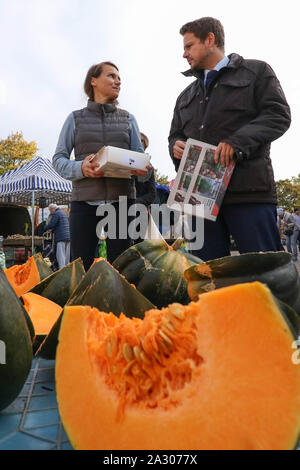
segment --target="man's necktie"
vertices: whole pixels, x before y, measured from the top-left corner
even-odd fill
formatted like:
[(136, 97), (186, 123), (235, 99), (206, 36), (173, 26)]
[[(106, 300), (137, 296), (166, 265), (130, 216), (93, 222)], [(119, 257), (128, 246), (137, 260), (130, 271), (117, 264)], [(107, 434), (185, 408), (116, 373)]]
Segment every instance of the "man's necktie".
[(207, 87), (208, 89), (210, 84), (218, 73), (218, 71), (216, 70), (212, 70), (208, 72), (205, 84), (206, 89)]

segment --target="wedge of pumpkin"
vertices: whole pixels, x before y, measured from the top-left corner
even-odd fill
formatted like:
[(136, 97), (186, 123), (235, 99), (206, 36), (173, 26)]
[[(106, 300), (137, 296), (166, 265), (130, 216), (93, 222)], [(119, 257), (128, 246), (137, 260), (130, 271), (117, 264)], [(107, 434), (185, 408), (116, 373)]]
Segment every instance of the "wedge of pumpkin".
[(188, 449), (293, 449), (298, 441), (300, 430), (300, 361), (293, 360), (293, 348), (297, 334), (267, 287), (259, 282), (234, 285), (201, 295), (198, 301), (185, 306), (175, 303), (166, 308), (146, 312), (144, 320), (104, 313), (88, 306), (67, 306), (63, 316), (56, 359), (56, 380), (59, 409), (65, 428), (74, 449), (126, 450)]
[(187, 282), (184, 276), (185, 270), (196, 263), (201, 263), (202, 261), (189, 253), (181, 251), (182, 238), (170, 246), (163, 240), (146, 240), (131, 247), (121, 254), (112, 264), (129, 282), (134, 284), (138, 290), (154, 304), (160, 308), (174, 302), (179, 302), (186, 305), (190, 300), (187, 290)]
[(54, 302), (64, 308), (64, 306), (75, 289), (84, 277), (85, 273), (82, 260), (79, 258), (65, 266), (44, 279), (30, 290), (30, 292), (40, 295)]
[[(143, 318), (145, 311), (155, 306), (148, 300), (133, 286), (128, 283), (126, 279), (103, 258), (93, 264), (72, 294), (66, 305), (87, 305), (98, 308), (106, 312), (111, 312), (119, 316), (122, 312), (130, 317), (134, 316)], [(58, 335), (62, 317), (62, 313), (56, 321), (48, 335), (42, 343), (36, 354), (46, 359), (54, 359), (55, 357), (58, 340)]]
[(189, 295), (192, 300), (197, 300), (199, 295), (209, 291), (239, 283), (258, 281), (267, 284), (274, 295), (280, 300), (288, 304), (300, 315), (300, 279), (296, 268), (289, 253), (280, 251), (281, 252), (251, 253), (221, 258), (205, 262), (191, 267), (185, 271), (185, 276), (188, 282), (188, 291)]
[(33, 352), (35, 352), (38, 348), (42, 342), (49, 333), (51, 329), (57, 320), (62, 311), (62, 307), (48, 299), (35, 293), (29, 292), (22, 295), (20, 300), (23, 302), (25, 310), (26, 310), (33, 324), (34, 329), (35, 333), (33, 347)]
[(6, 408), (19, 394), (25, 382), (31, 366), (32, 360), (32, 343), (29, 328), (28, 317), (19, 299), (9, 283), (1, 268), (0, 269), (0, 410)]
[(15, 265), (5, 270), (5, 274), (8, 280), (18, 296), (20, 296), (31, 289), (39, 283), (43, 279), (51, 274), (52, 272), (51, 268), (48, 265), (42, 258), (41, 254), (37, 254), (28, 259), (27, 262), (21, 265)]

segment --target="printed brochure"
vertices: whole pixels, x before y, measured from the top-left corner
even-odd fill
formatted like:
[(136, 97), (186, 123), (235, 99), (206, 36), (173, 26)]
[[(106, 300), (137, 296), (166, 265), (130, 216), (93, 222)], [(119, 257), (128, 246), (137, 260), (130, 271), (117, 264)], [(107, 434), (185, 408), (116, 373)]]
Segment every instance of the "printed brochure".
[(210, 220), (215, 221), (219, 212), (224, 196), (236, 163), (232, 162), (226, 167), (222, 167), (220, 163), (215, 164), (214, 159), (216, 146), (192, 139), (188, 139), (184, 151), (176, 178), (169, 195), (167, 203), (168, 207), (174, 210), (179, 210), (191, 215), (199, 215), (193, 210), (193, 206), (203, 207), (201, 212), (199, 210), (200, 216)]

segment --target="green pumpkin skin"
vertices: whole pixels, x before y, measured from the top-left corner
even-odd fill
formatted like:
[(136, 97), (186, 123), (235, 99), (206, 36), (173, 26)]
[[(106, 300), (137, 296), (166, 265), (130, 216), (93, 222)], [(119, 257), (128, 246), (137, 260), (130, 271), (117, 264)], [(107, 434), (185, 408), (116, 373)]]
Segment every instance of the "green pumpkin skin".
[(1, 351), (4, 352), (4, 363), (0, 363), (0, 410), (6, 408), (19, 394), (24, 385), (31, 367), (32, 361), (32, 342), (23, 307), (20, 301), (11, 287), (6, 277), (0, 267), (0, 329)]
[(188, 289), (189, 295), (192, 300), (197, 300), (200, 294), (219, 288), (226, 287), (234, 284), (257, 281), (261, 282), (267, 285), (275, 297), (289, 305), (300, 315), (300, 279), (296, 268), (289, 253), (281, 251), (279, 252), (253, 253), (225, 257), (213, 260), (191, 267), (185, 272), (185, 276), (188, 282)]
[(123, 253), (114, 261), (113, 265), (129, 282), (134, 284), (138, 290), (154, 304), (159, 308), (165, 307), (172, 303), (177, 302), (186, 305), (190, 301), (187, 290), (187, 282), (184, 276), (184, 272), (192, 265), (196, 262), (201, 263), (201, 260), (180, 250), (180, 243), (176, 242), (172, 247), (162, 240), (146, 240), (131, 247)]
[(63, 307), (65, 305), (73, 291), (74, 291), (85, 275), (85, 271), (83, 265), (82, 260), (79, 258), (42, 280), (40, 283), (30, 290), (30, 292), (43, 296)]

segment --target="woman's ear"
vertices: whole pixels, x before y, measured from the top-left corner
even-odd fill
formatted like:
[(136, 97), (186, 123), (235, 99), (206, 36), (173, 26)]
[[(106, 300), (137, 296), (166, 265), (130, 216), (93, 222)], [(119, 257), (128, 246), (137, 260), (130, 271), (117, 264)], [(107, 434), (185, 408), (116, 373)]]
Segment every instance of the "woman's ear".
[(91, 86), (95, 86), (96, 85), (95, 81), (95, 77), (92, 77), (91, 80)]

